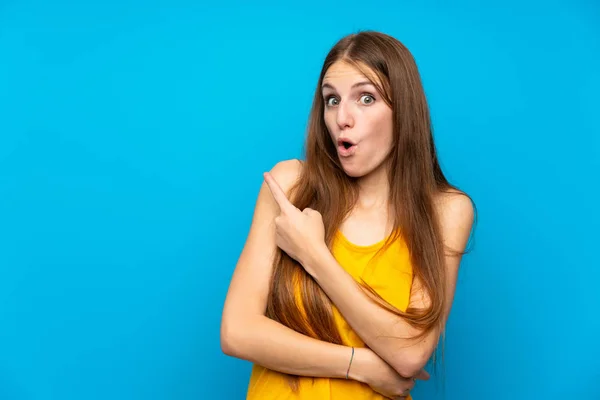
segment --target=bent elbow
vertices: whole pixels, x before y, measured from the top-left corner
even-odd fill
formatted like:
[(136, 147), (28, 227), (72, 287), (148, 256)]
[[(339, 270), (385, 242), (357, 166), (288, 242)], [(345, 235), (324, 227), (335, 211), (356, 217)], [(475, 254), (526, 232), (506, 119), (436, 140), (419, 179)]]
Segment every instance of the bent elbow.
[(410, 378), (414, 377), (420, 373), (423, 369), (429, 360), (429, 354), (423, 351), (415, 351), (413, 353), (399, 357), (392, 367), (394, 368), (399, 375), (406, 378)]
[(238, 335), (236, 335), (236, 332), (240, 332), (238, 328), (232, 326), (231, 322), (224, 318), (221, 325), (220, 337), (220, 341), (221, 351), (228, 356), (237, 357), (239, 356), (239, 344)]
[(231, 338), (225, 335), (221, 334), (220, 342), (221, 350), (225, 355), (232, 356), (235, 354), (233, 342), (232, 342)]

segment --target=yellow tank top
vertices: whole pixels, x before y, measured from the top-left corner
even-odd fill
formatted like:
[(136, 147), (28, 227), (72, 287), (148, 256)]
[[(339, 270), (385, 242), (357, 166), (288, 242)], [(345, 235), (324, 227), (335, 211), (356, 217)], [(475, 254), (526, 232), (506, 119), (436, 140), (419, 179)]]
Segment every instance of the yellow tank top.
[[(332, 253), (342, 267), (357, 281), (363, 280), (388, 302), (404, 312), (408, 306), (412, 279), (412, 270), (407, 247), (403, 241), (398, 240), (374, 258), (377, 251), (384, 246), (384, 241), (367, 246), (360, 246), (350, 242), (342, 233), (338, 231), (332, 244)], [(368, 385), (353, 380), (322, 378), (300, 377), (299, 388), (296, 392), (292, 391), (283, 374), (255, 364), (252, 369), (247, 394), (247, 400), (372, 400), (383, 400), (387, 399), (371, 389)], [(345, 345), (364, 348), (364, 343), (346, 322), (335, 306), (333, 306), (334, 319)]]

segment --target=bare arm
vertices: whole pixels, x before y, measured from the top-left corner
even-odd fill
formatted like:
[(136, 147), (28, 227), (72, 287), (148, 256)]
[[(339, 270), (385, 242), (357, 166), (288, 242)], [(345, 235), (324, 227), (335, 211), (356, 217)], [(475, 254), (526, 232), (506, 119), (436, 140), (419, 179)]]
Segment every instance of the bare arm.
[[(434, 330), (417, 343), (402, 338), (410, 338), (419, 333), (403, 319), (375, 304), (353, 279), (337, 262), (327, 248), (323, 246), (314, 252), (314, 256), (304, 266), (313, 276), (340, 311), (346, 320), (369, 347), (403, 376), (408, 377), (416, 375), (426, 364), (437, 344), (440, 332)], [(473, 219), (473, 210), (470, 201), (463, 196), (457, 195), (444, 200), (440, 210), (442, 231), (445, 244), (454, 249), (463, 250), (469, 237)], [(444, 314), (444, 323), (449, 313), (453, 299), (460, 261), (460, 256), (446, 256), (447, 278), (447, 307)], [(423, 308), (429, 305), (429, 300), (416, 279), (411, 292), (410, 302), (411, 307)]]
[[(272, 197), (267, 186), (263, 183), (259, 193), (250, 231), (233, 275), (222, 314), (221, 341), (222, 351), (231, 356), (247, 360), (277, 371), (302, 376), (338, 378), (345, 378), (351, 355), (351, 348), (333, 344), (308, 337), (266, 317), (265, 313), (273, 260), (276, 249), (274, 220), (278, 212), (278, 206)], [(271, 172), (279, 181), (286, 192), (296, 180), (300, 164), (296, 161), (284, 161), (276, 165)], [(357, 349), (350, 376), (357, 380), (366, 381), (363, 371), (368, 369), (367, 364), (373, 361), (368, 349)]]

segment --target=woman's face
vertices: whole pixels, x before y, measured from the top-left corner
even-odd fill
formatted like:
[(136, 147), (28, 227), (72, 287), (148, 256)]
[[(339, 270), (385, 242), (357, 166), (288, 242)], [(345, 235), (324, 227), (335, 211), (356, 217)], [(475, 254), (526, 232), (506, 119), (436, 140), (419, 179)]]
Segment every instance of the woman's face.
[[(369, 174), (383, 163), (391, 150), (393, 141), (393, 126), (392, 109), (386, 104), (381, 95), (365, 75), (349, 63), (342, 61), (337, 61), (327, 70), (323, 80), (322, 89), (322, 94), (324, 101), (324, 119), (332, 140), (336, 146), (339, 159), (343, 168), (348, 175), (354, 177), (359, 177)], [(378, 82), (375, 74), (370, 78)]]

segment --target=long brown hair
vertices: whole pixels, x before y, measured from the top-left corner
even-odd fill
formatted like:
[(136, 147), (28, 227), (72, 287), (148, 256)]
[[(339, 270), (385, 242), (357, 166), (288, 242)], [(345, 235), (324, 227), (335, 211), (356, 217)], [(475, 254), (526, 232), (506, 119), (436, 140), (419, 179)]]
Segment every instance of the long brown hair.
[[(290, 195), (292, 203), (301, 210), (308, 207), (318, 210), (323, 216), (326, 241), (331, 246), (335, 233), (356, 202), (358, 190), (357, 181), (345, 174), (338, 159), (336, 148), (328, 133), (323, 114), (324, 100), (321, 94), (321, 85), (326, 72), (333, 63), (341, 60), (351, 63), (369, 76), (375, 74), (380, 82), (371, 79), (393, 111), (393, 148), (388, 159), (389, 171), (390, 201), (395, 233), (390, 236), (387, 245), (401, 236), (408, 246), (414, 277), (418, 278), (431, 300), (426, 310), (409, 308), (404, 312), (393, 307), (379, 297), (363, 283), (364, 287), (378, 303), (402, 317), (425, 334), (442, 323), (446, 302), (444, 252), (434, 202), (435, 195), (455, 188), (447, 181), (438, 162), (428, 106), (417, 67), (412, 55), (406, 47), (395, 38), (379, 32), (363, 31), (343, 38), (330, 50), (324, 62), (318, 82), (309, 119), (304, 161), (301, 174)], [(343, 344), (334, 322), (330, 301), (321, 288), (299, 264), (280, 249), (274, 261), (274, 267), (267, 307), (267, 316), (303, 334), (332, 343)], [(296, 301), (297, 284), (300, 288), (301, 302)]]

